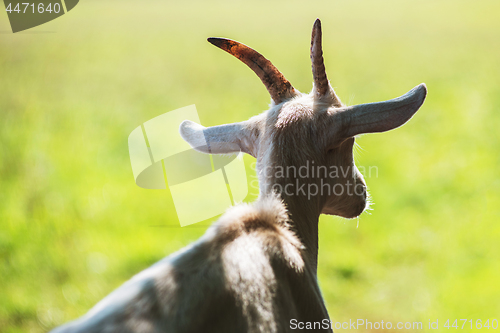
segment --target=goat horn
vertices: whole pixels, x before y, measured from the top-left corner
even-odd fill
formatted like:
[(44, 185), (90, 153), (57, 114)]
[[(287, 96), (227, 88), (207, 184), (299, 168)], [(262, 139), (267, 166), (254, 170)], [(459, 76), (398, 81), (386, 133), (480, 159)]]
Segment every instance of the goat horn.
[(335, 94), (328, 81), (324, 63), (322, 48), (322, 38), (321, 21), (317, 18), (313, 26), (311, 41), (310, 57), (311, 59), (315, 93), (316, 93), (316, 97), (321, 97), (327, 95), (331, 98), (333, 105), (338, 106), (342, 105), (339, 99)]
[(233, 40), (222, 38), (208, 38), (209, 42), (214, 45), (231, 54), (240, 60), (253, 70), (265, 85), (275, 104), (278, 104), (297, 95), (297, 93), (291, 84), (283, 75), (269, 60), (253, 49), (243, 44)]

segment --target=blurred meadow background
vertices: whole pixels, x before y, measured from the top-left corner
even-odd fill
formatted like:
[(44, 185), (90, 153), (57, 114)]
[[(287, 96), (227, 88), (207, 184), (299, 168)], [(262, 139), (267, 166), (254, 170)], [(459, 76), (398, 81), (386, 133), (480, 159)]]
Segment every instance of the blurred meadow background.
[[(249, 44), (270, 59), (299, 90), (309, 92), (312, 86), (309, 53), (311, 26), (317, 17), (322, 19), (324, 52), (328, 77), (345, 103), (356, 104), (395, 98), (424, 81), (430, 90), (425, 104), (408, 125), (389, 133), (360, 136), (356, 158), (359, 166), (376, 166), (379, 173), (367, 178), (375, 209), (353, 221), (324, 215), (320, 222), (319, 280), (332, 319), (341, 322), (360, 318), (375, 321), (423, 321), (425, 332), (429, 318), (442, 324), (448, 319), (500, 319), (500, 134), (500, 2), (496, 0), (347, 1), (146, 1), (83, 1), (61, 19), (12, 35), (6, 13), (0, 14), (0, 332), (43, 332), (81, 315), (134, 274), (198, 238), (215, 219), (181, 229), (168, 190), (144, 190), (134, 184), (126, 140), (133, 129), (155, 116), (194, 103), (205, 126), (244, 120), (266, 109), (271, 98), (260, 81), (244, 64), (206, 42), (208, 36), (224, 36)], [(250, 182), (253, 158), (245, 157)], [(252, 190), (246, 201), (255, 200), (258, 191)]]

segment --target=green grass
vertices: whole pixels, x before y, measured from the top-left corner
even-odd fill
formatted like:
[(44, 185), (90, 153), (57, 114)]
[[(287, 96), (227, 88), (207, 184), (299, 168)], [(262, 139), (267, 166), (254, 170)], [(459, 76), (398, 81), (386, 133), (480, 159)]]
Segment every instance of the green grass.
[(134, 185), (128, 154), (127, 137), (141, 123), (167, 111), (195, 103), (204, 126), (243, 120), (266, 109), (270, 97), (257, 77), (241, 63), (204, 41), (208, 36), (225, 36), (245, 42), (266, 55), (300, 91), (310, 91), (312, 79), (309, 60), (310, 29), (316, 16), (322, 19), (327, 72), (340, 97), (349, 105), (397, 97), (423, 81), (430, 91), (424, 106), (410, 123), (390, 133), (362, 136), (358, 141), (357, 164), (378, 167), (378, 176), (367, 179), (375, 204), (373, 212), (353, 221), (323, 216), (320, 223), (319, 279), (332, 319), (340, 321), (361, 318), (376, 321), (423, 321), (426, 328), (428, 320), (500, 318), (500, 224), (500, 179), (497, 172), (500, 164), (500, 42), (500, 1), (490, 0), (472, 2), (461, 0), (282, 2), (175, 2), (89, 1), (81, 1), (76, 8), (59, 19), (23, 33), (9, 34), (7, 14), (0, 14), (0, 250), (0, 332), (42, 332), (85, 313), (94, 304), (134, 274), (199, 237), (208, 226), (179, 228), (171, 198), (165, 190), (144, 190)]

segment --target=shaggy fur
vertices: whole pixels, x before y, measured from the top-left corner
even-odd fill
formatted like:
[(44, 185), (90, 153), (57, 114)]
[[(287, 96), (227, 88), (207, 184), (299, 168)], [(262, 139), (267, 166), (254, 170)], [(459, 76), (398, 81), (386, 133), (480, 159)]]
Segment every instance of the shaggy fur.
[[(302, 306), (312, 303), (311, 297), (320, 293), (309, 266), (302, 256), (303, 246), (294, 233), (290, 230), (288, 213), (282, 202), (274, 196), (268, 196), (251, 205), (242, 205), (232, 208), (194, 244), (168, 257), (134, 277), (99, 303), (82, 318), (58, 329), (52, 333), (141, 332), (145, 333), (164, 332), (288, 332), (290, 319), (310, 320), (315, 318), (307, 310), (301, 315), (298, 310), (287, 306), (296, 302), (291, 295), (291, 289), (301, 282), (310, 285), (310, 291), (302, 290), (306, 294)], [(322, 311), (326, 317), (326, 311), (323, 307)]]

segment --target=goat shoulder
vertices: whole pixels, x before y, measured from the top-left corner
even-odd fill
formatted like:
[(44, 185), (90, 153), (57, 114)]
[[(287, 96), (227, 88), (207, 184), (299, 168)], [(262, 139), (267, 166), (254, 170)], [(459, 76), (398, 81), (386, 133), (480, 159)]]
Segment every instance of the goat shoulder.
[[(314, 276), (308, 273), (302, 254), (303, 246), (290, 228), (286, 209), (280, 200), (271, 196), (250, 205), (244, 204), (231, 208), (196, 242), (164, 259), (135, 276), (100, 302), (83, 317), (58, 329), (53, 333), (74, 332), (152, 332), (269, 332), (288, 331), (290, 318), (301, 318), (301, 307), (307, 308), (309, 303), (315, 303), (315, 299), (307, 300), (315, 295), (321, 299)], [(294, 291), (306, 280), (313, 284), (311, 293), (307, 296), (294, 295)], [(306, 299), (305, 303), (298, 304), (302, 296)]]

